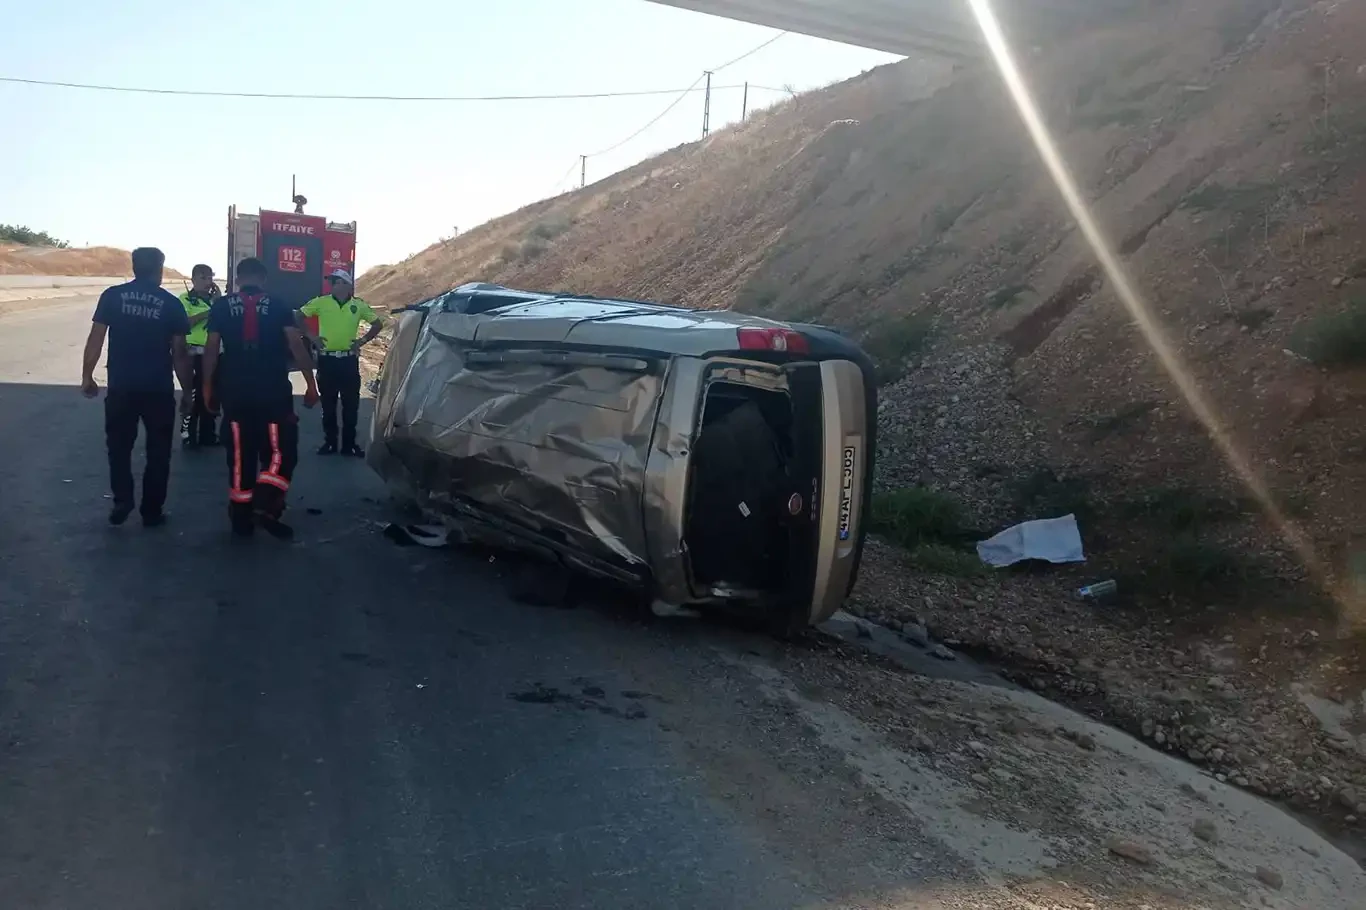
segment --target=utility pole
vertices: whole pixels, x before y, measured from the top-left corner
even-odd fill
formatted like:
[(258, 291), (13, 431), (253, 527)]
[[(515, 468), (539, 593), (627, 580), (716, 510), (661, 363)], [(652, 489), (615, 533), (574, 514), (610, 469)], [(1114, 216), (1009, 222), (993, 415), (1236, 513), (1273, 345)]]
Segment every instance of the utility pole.
[(706, 88), (705, 92), (702, 134), (704, 139), (709, 135), (710, 127), (710, 112), (712, 71), (705, 71), (706, 79)]
[(744, 88), (742, 106), (742, 118), (741, 116), (742, 123), (747, 117), (747, 110), (748, 90), (749, 86), (747, 80), (744, 84)]
[(581, 176), (580, 189), (584, 188), (586, 185), (586, 163), (587, 155), (581, 155)]

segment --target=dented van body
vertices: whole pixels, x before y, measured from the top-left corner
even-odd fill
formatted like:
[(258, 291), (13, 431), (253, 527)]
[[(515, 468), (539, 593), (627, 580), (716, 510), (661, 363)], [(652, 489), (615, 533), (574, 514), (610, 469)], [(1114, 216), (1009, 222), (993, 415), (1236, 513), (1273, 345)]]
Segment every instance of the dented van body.
[(660, 610), (719, 604), (753, 612), (787, 630), (823, 621), (837, 610), (854, 584), (866, 530), (875, 443), (876, 400), (871, 363), (858, 347), (833, 331), (720, 311), (691, 310), (643, 302), (527, 292), (487, 285), (466, 285), (402, 311), (379, 381), (369, 460), (397, 496), (416, 503), (472, 539), (510, 547), (643, 590)]

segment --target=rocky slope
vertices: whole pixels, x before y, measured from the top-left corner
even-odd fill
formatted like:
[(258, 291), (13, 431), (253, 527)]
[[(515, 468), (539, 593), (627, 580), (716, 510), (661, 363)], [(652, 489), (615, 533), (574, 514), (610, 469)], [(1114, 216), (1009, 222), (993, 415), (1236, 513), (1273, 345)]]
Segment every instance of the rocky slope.
[[(905, 62), (793, 101), (585, 189), (532, 206), (362, 277), (364, 294), (383, 305), (407, 303), (467, 280), (640, 297), (832, 323), (861, 338), (883, 367), (881, 487), (924, 485), (960, 501), (972, 527), (987, 533), (1015, 520), (1073, 512), (1080, 517), (1090, 559), (1085, 569), (971, 578), (929, 572), (877, 547), (855, 605), (869, 614), (931, 628), (1007, 663), (1029, 684), (1078, 703), (1237, 783), (1296, 802), (1350, 832), (1366, 811), (1366, 668), (1353, 575), (1366, 496), (1366, 318), (1352, 307), (1365, 273), (1366, 8), (1348, 0), (1148, 0), (1097, 31), (1020, 51), (1023, 68), (1071, 170), (1194, 384), (1213, 402), (1223, 431), (1307, 537), (1326, 574), (1312, 574), (1225, 463), (1113, 293), (1029, 142), (996, 71)], [(1076, 583), (1116, 576), (1126, 597), (1100, 609), (1075, 601)]]

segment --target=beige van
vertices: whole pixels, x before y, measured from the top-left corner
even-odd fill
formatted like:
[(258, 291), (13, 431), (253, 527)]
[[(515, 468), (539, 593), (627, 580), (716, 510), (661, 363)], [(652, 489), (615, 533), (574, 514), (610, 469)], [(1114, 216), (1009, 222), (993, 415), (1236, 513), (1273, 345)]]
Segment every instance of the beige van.
[(726, 311), (698, 311), (642, 302), (526, 292), (480, 284), (462, 286), (402, 311), (379, 381), (369, 461), (395, 492), (472, 539), (527, 552), (581, 572), (634, 586), (648, 595), (658, 612), (712, 605), (747, 611), (786, 632), (826, 620), (839, 608), (854, 583), (865, 535), (875, 443), (876, 396), (871, 362), (856, 345), (829, 329), (771, 321)]

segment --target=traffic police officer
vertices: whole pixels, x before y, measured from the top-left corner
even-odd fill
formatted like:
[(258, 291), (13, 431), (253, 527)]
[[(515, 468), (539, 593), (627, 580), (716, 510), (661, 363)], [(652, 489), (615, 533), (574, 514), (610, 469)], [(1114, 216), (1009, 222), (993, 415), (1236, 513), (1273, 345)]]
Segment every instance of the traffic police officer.
[(204, 392), (203, 355), (208, 336), (207, 322), (212, 304), (219, 295), (212, 268), (204, 264), (198, 264), (192, 270), (191, 289), (180, 295), (180, 299), (188, 317), (190, 328), (186, 341), (192, 360), (193, 378), (193, 401), (191, 413), (182, 419), (181, 434), (182, 445), (188, 447), (217, 445), (215, 416), (206, 408)]
[[(384, 323), (365, 301), (353, 296), (353, 280), (348, 272), (338, 269), (326, 276), (332, 293), (309, 300), (299, 311), (301, 327), (304, 317), (317, 317), (318, 337), (313, 339), (318, 351), (317, 382), (322, 408), (322, 418), (325, 442), (318, 451), (322, 456), (340, 453), (355, 456), (365, 455), (356, 440), (361, 379), (358, 356), (360, 348), (378, 335)], [(336, 407), (340, 397), (342, 416), (339, 449)], [(358, 340), (357, 334), (361, 320), (369, 323), (368, 331)]]

